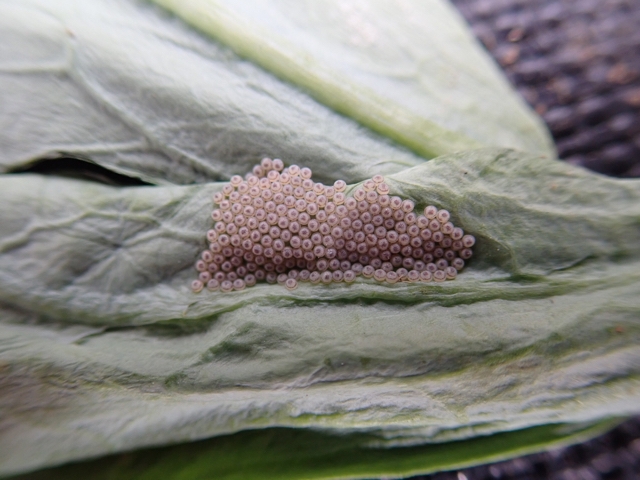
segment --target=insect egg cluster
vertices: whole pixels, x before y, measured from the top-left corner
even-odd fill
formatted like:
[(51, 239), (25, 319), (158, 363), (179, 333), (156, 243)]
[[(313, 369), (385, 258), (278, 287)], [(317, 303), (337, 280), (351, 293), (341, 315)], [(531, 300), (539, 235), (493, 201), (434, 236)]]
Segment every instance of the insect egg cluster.
[(413, 201), (389, 195), (390, 189), (380, 174), (366, 181), (348, 197), (344, 193), (347, 186), (341, 179), (329, 186), (312, 181), (312, 170), (292, 165), (285, 169), (282, 160), (265, 158), (244, 177), (232, 176), (230, 183), (212, 197), (216, 206), (211, 215), (215, 225), (206, 235), (210, 247), (203, 252), (196, 264), (199, 278), (191, 283), (192, 291), (199, 292), (204, 288), (226, 292), (252, 286), (261, 281), (284, 284), (288, 289), (295, 289), (300, 281), (315, 283), (354, 282), (358, 276), (389, 283), (443, 281), (454, 278), (471, 256), (475, 238), (452, 224), (448, 211), (427, 205), (422, 214), (415, 212)]

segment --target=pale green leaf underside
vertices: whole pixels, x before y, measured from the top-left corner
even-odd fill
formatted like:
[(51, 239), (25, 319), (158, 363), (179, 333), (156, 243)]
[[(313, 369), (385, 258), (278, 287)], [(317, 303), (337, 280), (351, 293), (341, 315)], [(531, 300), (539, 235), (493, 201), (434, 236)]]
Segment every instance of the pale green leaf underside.
[(383, 285), (364, 280), (352, 285), (315, 286), (304, 284), (292, 293), (277, 285), (260, 285), (241, 292), (192, 294), (187, 286), (195, 274), (193, 263), (204, 244), (204, 231), (210, 226), (211, 194), (222, 185), (113, 188), (83, 182), (27, 175), (0, 177), (0, 299), (1, 305), (0, 354), (9, 388), (1, 388), (0, 466), (8, 473), (136, 448), (205, 438), (251, 428), (296, 427), (320, 429), (330, 434), (368, 433), (368, 446), (396, 446), (448, 441), (549, 423), (593, 422), (606, 417), (636, 413), (640, 400), (640, 182), (607, 179), (560, 163), (508, 151), (482, 150), (439, 158), (387, 178), (394, 192), (415, 200), (420, 208), (431, 202), (452, 212), (455, 223), (478, 237), (475, 259), (457, 280), (443, 284)]
[[(512, 91), (451, 10), (439, 1), (413, 5), (418, 11), (389, 10), (390, 6), (373, 2), (365, 20), (382, 28), (387, 39), (359, 49), (349, 39), (348, 16), (333, 20), (318, 17), (317, 7), (271, 3), (268, 7), (242, 3), (252, 12), (224, 12), (222, 18), (202, 11), (204, 3), (180, 3), (190, 16), (218, 22), (201, 26), (210, 34), (222, 33), (224, 24), (234, 35), (217, 37), (221, 43), (206, 39), (159, 9), (138, 1), (26, 0), (22, 2), (0, 1), (0, 101), (4, 112), (0, 122), (0, 172), (23, 167), (38, 158), (65, 155), (86, 158), (107, 168), (157, 184), (190, 184), (224, 179), (266, 155), (314, 165), (319, 181), (339, 177), (351, 182), (362, 180), (376, 173), (391, 174), (416, 165), (436, 155), (483, 145), (504, 146), (553, 155), (548, 133)], [(255, 48), (256, 35), (266, 29), (273, 42)], [(206, 7), (214, 12), (226, 9), (209, 1)], [(339, 8), (323, 5), (321, 10), (339, 12)], [(229, 46), (257, 65), (234, 54)], [(287, 62), (277, 60), (287, 52)], [(426, 22), (427, 29), (414, 22)]]
[(260, 66), (295, 85), (299, 85), (322, 103), (427, 158), (483, 146), (497, 146), (553, 154), (552, 142), (541, 122), (511, 90), (504, 78), (472, 36), (455, 10), (443, 0), (357, 2), (300, 0), (254, 0), (239, 2), (226, 0), (153, 0)]

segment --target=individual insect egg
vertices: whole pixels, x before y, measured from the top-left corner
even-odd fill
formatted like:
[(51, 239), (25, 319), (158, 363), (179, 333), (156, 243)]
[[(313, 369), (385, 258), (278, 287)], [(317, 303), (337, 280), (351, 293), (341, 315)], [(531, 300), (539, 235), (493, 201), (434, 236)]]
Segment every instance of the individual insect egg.
[(225, 223), (229, 223), (233, 222), (234, 214), (234, 212), (230, 210), (228, 210), (224, 212), (223, 211), (222, 220)]
[(274, 170), (272, 170), (268, 172), (266, 178), (270, 181), (272, 182), (272, 189), (273, 187), (273, 182), (276, 182), (279, 178), (280, 176), (278, 172)]
[(332, 187), (326, 187), (325, 190), (324, 194), (328, 199), (332, 199), (336, 192), (334, 188)]
[(256, 277), (254, 274), (248, 274), (244, 276), (244, 282), (247, 287), (255, 286), (257, 278)]
[(429, 228), (432, 232), (436, 232), (439, 231), (441, 226), (440, 222), (434, 219), (432, 220), (431, 220), (429, 224)]
[(340, 192), (338, 192), (334, 194), (333, 201), (336, 205), (340, 205), (345, 201), (345, 197), (344, 193)]
[(207, 231), (206, 237), (209, 243), (215, 242), (218, 237), (218, 232), (217, 232), (213, 229), (211, 229)]
[(390, 191), (390, 187), (385, 183), (381, 183), (376, 186), (376, 190), (378, 194), (383, 195), (388, 195)]
[(354, 197), (348, 197), (350, 198), (346, 198), (344, 202), (344, 207), (348, 210), (346, 211), (354, 210), (357, 208), (358, 202)]
[(250, 173), (251, 174), (248, 174), (246, 178), (247, 184), (251, 187), (252, 187), (256, 186), (259, 182), (259, 177)]
[(390, 201), (390, 197), (386, 194), (380, 194), (377, 202), (383, 210), (385, 207), (389, 207)]
[(445, 270), (449, 265), (447, 260), (443, 258), (436, 260), (436, 266), (441, 270)]
[(219, 204), (225, 199), (225, 195), (221, 192), (215, 192), (217, 193), (213, 194), (213, 201), (215, 204)]
[(309, 215), (314, 216), (318, 213), (319, 209), (317, 204), (315, 203), (308, 203), (306, 207), (306, 211)]
[(402, 265), (403, 267), (408, 269), (412, 269), (414, 268), (415, 260), (411, 257), (405, 257), (404, 259), (403, 257)]
[(284, 163), (279, 159), (273, 159), (272, 162), (272, 168), (277, 171), (282, 171), (284, 167)]
[(417, 215), (412, 211), (413, 212), (406, 213), (403, 220), (407, 225), (415, 225), (417, 220)]
[(277, 276), (277, 283), (280, 284), (284, 284), (287, 280), (289, 278), (287, 274), (286, 273), (282, 273)]
[(225, 185), (222, 190), (223, 194), (228, 197), (234, 191), (234, 187), (232, 185), (228, 184), (229, 185)]
[(209, 291), (215, 291), (219, 289), (220, 287), (220, 283), (218, 280), (214, 279), (210, 279), (207, 283), (206, 286)]
[(301, 167), (299, 174), (302, 178), (306, 180), (311, 178), (312, 174), (312, 170), (306, 167), (302, 168)]
[[(385, 276), (383, 280), (385, 280), (389, 283), (396, 283), (399, 279), (398, 275), (396, 272), (392, 271), (388, 271)], [(382, 270), (378, 270), (377, 269), (376, 274), (381, 271)], [(378, 279), (377, 278), (374, 273), (374, 278)]]
[(367, 180), (362, 185), (365, 192), (375, 191), (377, 184), (372, 180)]
[(291, 177), (288, 173), (284, 172), (280, 174), (279, 182), (283, 184), (283, 193), (284, 191), (289, 189), (286, 189), (286, 185), (291, 183)]
[(450, 266), (445, 269), (446, 278), (450, 280), (455, 279), (457, 275), (457, 270), (455, 267), (451, 266)]
[[(362, 264), (356, 262), (352, 262), (351, 270), (358, 275), (362, 273), (363, 269), (364, 268)], [(354, 259), (357, 260), (357, 259), (358, 258)]]
[(312, 191), (314, 184), (314, 182), (310, 179), (304, 179), (302, 183), (302, 188), (307, 192)]
[(414, 270), (410, 270), (407, 275), (407, 280), (411, 282), (415, 282), (420, 280), (420, 273), (418, 270), (412, 269)]
[(451, 265), (458, 271), (463, 269), (465, 264), (464, 260), (461, 258), (456, 258), (452, 260)]
[(399, 197), (395, 196), (390, 198), (390, 201), (389, 205), (392, 210), (397, 210), (401, 209), (403, 200)]
[(475, 237), (471, 235), (464, 235), (462, 238), (462, 242), (464, 247), (468, 249), (472, 247), (475, 243)]
[[(420, 260), (417, 260), (414, 264), (414, 269), (420, 272), (424, 270), (426, 266), (424, 262)], [(421, 257), (422, 256), (418, 257), (421, 258)]]
[(310, 216), (309, 214), (305, 212), (300, 212), (297, 218), (297, 222), (301, 225), (306, 225), (308, 224), (310, 220)]
[(433, 280), (437, 282), (442, 282), (446, 280), (446, 273), (442, 270), (438, 270), (434, 272), (433, 271), (432, 277), (433, 275)]
[(315, 183), (312, 191), (318, 195), (320, 195), (324, 193), (325, 186), (321, 183)]
[(335, 211), (337, 207), (334, 202), (327, 202), (324, 207), (324, 210), (329, 214), (335, 213)]
[(420, 215), (416, 217), (416, 221), (415, 223), (421, 230), (424, 229), (428, 228), (429, 223), (430, 221), (424, 215)]
[(210, 250), (206, 250), (201, 253), (201, 257), (204, 262), (207, 263), (207, 264), (212, 262), (213, 260), (214, 255)]
[(316, 271), (312, 271), (309, 276), (309, 281), (314, 284), (316, 284), (320, 282), (320, 276), (321, 276), (320, 272)]
[(233, 282), (230, 280), (225, 280), (220, 283), (220, 287), (221, 291), (226, 292), (231, 292), (233, 289)]
[(260, 190), (264, 191), (270, 189), (271, 183), (269, 179), (265, 177), (260, 179), (258, 186), (260, 189)]
[(343, 278), (346, 283), (351, 283), (355, 281), (356, 277), (356, 273), (352, 270), (346, 270), (344, 273)]
[(440, 231), (436, 231), (438, 232), (434, 232), (432, 236), (433, 241), (437, 243), (442, 242), (444, 238), (444, 234)]
[(459, 252), (459, 256), (464, 260), (470, 259), (473, 253), (471, 249), (467, 248), (465, 248)]
[(288, 172), (292, 177), (294, 176), (298, 176), (300, 173), (301, 168), (297, 165), (294, 164), (288, 167)]
[(237, 291), (240, 291), (244, 289), (245, 287), (245, 283), (243, 279), (239, 279), (239, 278), (233, 281), (233, 289)]
[(354, 191), (353, 196), (358, 202), (360, 202), (364, 200), (366, 196), (366, 192), (364, 189), (360, 188), (359, 188)]
[(373, 204), (377, 201), (378, 197), (378, 194), (374, 191), (370, 191), (365, 194), (365, 199), (369, 204)]
[(315, 202), (317, 199), (317, 195), (315, 192), (311, 191), (307, 191), (304, 195), (304, 199), (308, 202)]
[[(272, 192), (277, 193), (281, 193), (283, 188), (283, 186), (280, 182), (276, 181), (273, 181), (271, 184), (271, 188)], [(273, 171), (271, 171), (270, 174), (274, 173), (277, 177), (277, 172)]]
[(424, 241), (427, 241), (431, 239), (433, 235), (433, 233), (429, 228), (421, 230), (419, 237)]
[(402, 267), (396, 270), (396, 272), (398, 275), (400, 279), (402, 279), (406, 278), (408, 274), (408, 270), (406, 268)]
[(438, 208), (432, 205), (428, 205), (424, 210), (424, 215), (427, 219), (431, 220), (435, 219), (438, 212)]
[(264, 171), (268, 171), (272, 169), (273, 169), (273, 160), (267, 157), (266, 157), (261, 160), (260, 165), (264, 170)]
[(204, 285), (202, 281), (198, 280), (195, 280), (191, 282), (191, 288), (194, 293), (199, 293), (204, 287)]
[(440, 210), (439, 210), (436, 216), (436, 218), (439, 222), (444, 224), (444, 223), (448, 222), (450, 218), (450, 213), (446, 210), (442, 209)]
[(340, 269), (340, 260), (336, 258), (332, 259), (328, 262), (328, 268), (333, 271)]
[(230, 243), (230, 237), (226, 234), (221, 234), (218, 239), (218, 243), (222, 246), (224, 247), (229, 245)]
[(298, 283), (296, 279), (292, 278), (288, 278), (284, 283), (285, 287), (289, 290), (294, 290), (298, 287)]
[(333, 187), (336, 193), (337, 192), (344, 192), (346, 188), (346, 182), (345, 182), (342, 180), (338, 180), (334, 183)]
[[(448, 250), (445, 250), (444, 257), (446, 260), (451, 261), (456, 258), (456, 254), (455, 251), (446, 249)], [(446, 238), (445, 241), (447, 240)]]
[(307, 211), (307, 209), (308, 203), (303, 199), (299, 199), (295, 201), (294, 207), (297, 212), (302, 212)]
[(365, 278), (372, 278), (374, 274), (375, 270), (372, 266), (368, 265), (367, 265), (363, 267), (362, 274)]
[(428, 282), (432, 280), (432, 274), (431, 272), (427, 270), (424, 270), (420, 272), (420, 280), (424, 282)]
[(397, 222), (403, 222), (404, 220), (404, 212), (401, 210), (394, 210), (393, 213), (393, 219)]
[(411, 239), (410, 236), (405, 233), (398, 235), (398, 243), (402, 246), (408, 246), (409, 243)]
[(333, 272), (329, 271), (325, 271), (321, 273), (320, 279), (322, 283), (327, 284), (331, 283), (333, 279)]
[(344, 278), (344, 273), (340, 270), (334, 270), (332, 274), (332, 280), (335, 282), (341, 282)]
[(407, 199), (407, 200), (402, 201), (401, 210), (406, 213), (409, 213), (413, 211), (415, 205), (413, 201)]
[(378, 269), (374, 271), (373, 278), (378, 281), (384, 281), (386, 278), (387, 272), (381, 269)]
[(306, 196), (305, 195), (309, 193), (314, 193), (312, 192), (305, 192), (305, 190), (301, 187), (295, 187), (293, 192), (293, 196), (297, 199), (301, 199)]
[(369, 212), (367, 211), (369, 206), (368, 202), (365, 201), (367, 200), (361, 200), (363, 201), (359, 201), (357, 207), (357, 211), (360, 212), (361, 216), (366, 212), (368, 214)]

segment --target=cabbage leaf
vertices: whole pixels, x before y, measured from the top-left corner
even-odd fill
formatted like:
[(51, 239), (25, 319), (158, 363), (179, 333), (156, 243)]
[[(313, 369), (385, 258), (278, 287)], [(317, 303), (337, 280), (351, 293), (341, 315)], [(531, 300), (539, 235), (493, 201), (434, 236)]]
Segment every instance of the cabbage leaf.
[[(106, 458), (68, 468), (96, 478), (136, 478), (163, 471), (165, 478), (265, 478), (266, 471), (279, 478), (323, 478), (405, 474), (482, 462), (579, 439), (637, 411), (640, 404), (640, 181), (608, 179), (555, 161), (547, 132), (507, 86), (446, 4), (433, 1), (394, 10), (382, 1), (340, 15), (341, 2), (328, 3), (327, 12), (286, 2), (234, 4), (162, 1), (214, 39), (207, 38), (156, 6), (136, 1), (27, 0), (22, 2), (0, 1), (0, 202), (0, 475), (10, 475), (97, 457)], [(319, 181), (344, 179), (354, 184), (382, 172), (395, 194), (452, 211), (452, 220), (478, 239), (474, 258), (457, 280), (440, 284), (380, 284), (362, 279), (351, 285), (302, 285), (294, 292), (267, 283), (229, 294), (190, 291), (189, 284), (210, 223), (211, 197), (231, 174), (243, 173), (264, 154), (310, 167)], [(75, 157), (151, 184), (125, 188), (58, 176), (17, 173), (43, 158)], [(68, 475), (64, 467), (41, 475)], [(133, 457), (112, 456), (145, 448)], [(270, 38), (264, 50), (255, 42)], [(163, 461), (149, 466), (160, 451)], [(355, 38), (346, 30), (355, 22)]]

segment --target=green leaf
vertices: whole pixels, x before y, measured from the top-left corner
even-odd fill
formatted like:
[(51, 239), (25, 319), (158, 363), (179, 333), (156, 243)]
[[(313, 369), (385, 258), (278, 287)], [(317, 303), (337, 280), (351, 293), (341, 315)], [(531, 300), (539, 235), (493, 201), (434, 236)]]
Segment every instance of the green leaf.
[(219, 0), (152, 0), (281, 78), (301, 87), (322, 103), (427, 158), (482, 146), (502, 146), (549, 154), (553, 152), (552, 143), (540, 120), (533, 115), (521, 100), (512, 94), (506, 81), (466, 28), (461, 19), (449, 4), (441, 0), (410, 2), (381, 1), (365, 2), (278, 0), (266, 3), (258, 0), (239, 2)]
[[(159, 450), (139, 453), (142, 464), (129, 465), (120, 455), (99, 463), (105, 479), (166, 473), (176, 478), (232, 477), (244, 474), (318, 478), (410, 473), (486, 461), (576, 439), (610, 425), (607, 420), (637, 413), (640, 394), (640, 182), (606, 179), (551, 160), (552, 148), (542, 124), (516, 97), (446, 4), (434, 1), (394, 7), (379, 1), (344, 12), (345, 3), (244, 3), (162, 2), (215, 39), (204, 37), (159, 7), (133, 0), (0, 1), (0, 371), (0, 475), (11, 475), (81, 460), (166, 445), (166, 461), (146, 467)], [(211, 196), (231, 174), (244, 173), (264, 154), (313, 168), (315, 180), (359, 182), (376, 173), (384, 174), (395, 194), (451, 210), (453, 221), (478, 238), (474, 259), (456, 281), (439, 284), (380, 284), (362, 279), (351, 285), (302, 285), (293, 292), (267, 284), (228, 294), (190, 291), (193, 266), (210, 226)], [(124, 189), (52, 176), (17, 174), (42, 158), (76, 157), (156, 185)], [(251, 445), (265, 452), (244, 470), (238, 467)], [(531, 151), (527, 154), (502, 148), (470, 149), (482, 145)]]
[[(0, 224), (0, 301), (4, 306), (0, 342), (8, 388), (0, 389), (5, 427), (0, 435), (0, 464), (6, 474), (147, 446), (188, 441), (254, 428), (287, 427), (319, 430), (334, 435), (367, 433), (377, 448), (446, 442), (550, 423), (579, 423), (635, 413), (639, 404), (640, 334), (640, 182), (603, 178), (564, 164), (510, 151), (482, 150), (438, 158), (388, 178), (393, 191), (413, 199), (420, 208), (432, 202), (452, 211), (454, 222), (477, 236), (476, 259), (456, 281), (439, 284), (379, 284), (364, 280), (352, 285), (302, 286), (291, 293), (278, 285), (261, 285), (231, 294), (190, 292), (194, 258), (204, 246), (203, 234), (209, 224), (210, 195), (222, 185), (116, 188), (78, 181), (26, 175), (0, 177), (0, 199), (5, 207)], [(37, 419), (23, 412), (44, 412)]]
[(522, 455), (544, 448), (558, 447), (597, 435), (616, 425), (616, 420), (602, 422), (593, 426), (575, 425), (550, 425), (455, 442), (388, 449), (367, 447), (367, 434), (357, 434), (334, 436), (314, 431), (286, 429), (270, 429), (250, 431), (182, 445), (143, 450), (45, 470), (12, 478), (16, 480), (52, 480), (74, 478), (91, 478), (97, 480), (154, 480), (158, 478), (181, 480), (219, 479), (224, 480), (301, 479), (367, 478), (385, 476), (395, 477), (464, 467), (472, 464), (494, 462), (510, 456)]
[[(429, 157), (478, 145), (498, 145), (553, 154), (549, 137), (539, 120), (524, 107), (447, 6), (433, 1), (428, 30), (414, 26), (400, 36), (407, 12), (372, 11), (366, 25), (380, 21), (386, 30), (384, 68), (378, 71), (370, 62), (381, 60), (378, 41), (363, 50), (329, 42), (335, 32), (344, 37), (344, 23), (341, 32), (301, 30), (318, 11), (293, 8), (287, 25), (301, 25), (277, 45), (294, 57), (283, 72), (275, 55), (272, 64), (255, 66), (228, 50), (237, 44), (211, 42), (150, 5), (130, 0), (84, 2), (77, 0), (30, 0), (22, 2), (0, 1), (0, 30), (5, 48), (0, 50), (0, 101), (4, 108), (0, 133), (0, 172), (23, 168), (39, 158), (66, 155), (87, 159), (110, 169), (157, 184), (186, 184), (220, 180), (246, 170), (265, 154), (315, 165), (317, 180), (360, 181), (377, 173), (392, 174), (425, 161), (390, 139)], [(314, 61), (313, 77), (299, 85), (310, 90), (316, 100), (273, 75), (300, 80), (300, 62), (306, 62), (314, 51), (323, 57)], [(348, 50), (355, 55), (342, 71), (325, 61), (343, 58)], [(259, 26), (280, 29), (282, 5), (272, 3), (274, 23)], [(245, 36), (259, 31), (250, 24), (242, 31), (231, 22), (228, 27)], [(240, 54), (250, 50), (253, 37), (245, 38)], [(403, 70), (388, 70), (397, 63)], [(255, 14), (267, 13), (262, 6)], [(245, 21), (257, 20), (253, 13)]]

